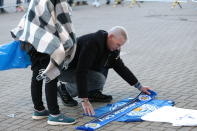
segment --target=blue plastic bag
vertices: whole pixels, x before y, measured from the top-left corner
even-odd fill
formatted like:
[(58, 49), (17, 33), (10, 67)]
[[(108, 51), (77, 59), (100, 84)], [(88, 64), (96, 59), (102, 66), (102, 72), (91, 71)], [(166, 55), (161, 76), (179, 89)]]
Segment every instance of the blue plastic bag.
[(6, 70), (16, 68), (27, 68), (30, 64), (31, 66), (31, 62), (29, 57), (27, 53), (21, 49), (21, 45), (20, 41), (13, 41), (13, 42), (6, 44), (0, 45), (0, 70)]

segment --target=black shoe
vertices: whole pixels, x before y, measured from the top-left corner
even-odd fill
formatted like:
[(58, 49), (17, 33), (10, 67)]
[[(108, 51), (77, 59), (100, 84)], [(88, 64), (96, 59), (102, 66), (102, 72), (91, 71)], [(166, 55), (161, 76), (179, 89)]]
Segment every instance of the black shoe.
[(111, 95), (106, 95), (101, 93), (103, 92), (100, 91), (93, 91), (88, 94), (88, 98), (90, 102), (109, 102), (113, 99)]
[(78, 104), (78, 102), (71, 97), (69, 93), (68, 93), (66, 89), (65, 84), (60, 83), (60, 84), (57, 88), (57, 90), (58, 94), (61, 99), (64, 106), (68, 106), (71, 107), (79, 105)]

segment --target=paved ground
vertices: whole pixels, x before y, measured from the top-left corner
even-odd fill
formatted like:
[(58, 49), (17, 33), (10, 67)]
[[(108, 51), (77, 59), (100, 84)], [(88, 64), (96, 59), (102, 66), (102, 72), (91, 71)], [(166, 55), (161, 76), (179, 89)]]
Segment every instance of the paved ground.
[[(124, 25), (128, 30), (130, 40), (122, 50), (126, 54), (122, 56), (128, 66), (136, 75), (142, 84), (151, 86), (158, 94), (158, 99), (167, 99), (176, 101), (176, 107), (197, 109), (197, 65), (197, 14), (197, 3), (193, 3), (183, 4), (183, 9), (176, 8), (171, 10), (171, 3), (143, 3), (141, 9), (136, 6), (132, 8), (128, 8), (128, 6), (118, 6), (116, 9), (111, 6), (103, 6), (99, 8), (89, 6), (73, 7), (73, 19), (76, 29), (78, 35), (80, 35), (95, 31), (99, 29), (103, 29), (107, 30), (113, 26), (118, 25)], [(1, 71), (0, 76), (0, 130), (36, 131), (55, 130), (73, 131), (75, 126), (80, 125), (92, 119), (92, 118), (81, 116), (82, 110), (80, 105), (74, 108), (64, 107), (59, 99), (60, 108), (63, 113), (77, 119), (78, 123), (73, 126), (48, 126), (45, 120), (36, 121), (31, 119), (32, 107), (32, 102), (30, 96), (30, 83), (31, 73), (30, 68), (27, 69), (18, 69), (5, 71)], [(145, 122), (128, 123), (112, 122), (99, 130), (112, 131), (156, 131), (160, 130), (171, 131), (196, 131), (197, 127), (174, 127), (170, 124), (163, 123)], [(134, 96), (139, 92), (132, 87), (131, 87), (118, 76), (114, 71), (110, 71), (109, 78), (106, 84), (105, 93), (112, 94), (114, 98), (113, 102), (117, 101), (130, 96)], [(16, 26), (23, 13), (15, 13), (12, 11), (8, 14), (0, 15), (0, 44), (12, 41), (8, 31)], [(105, 105), (103, 102), (99, 104), (93, 104), (95, 108)]]

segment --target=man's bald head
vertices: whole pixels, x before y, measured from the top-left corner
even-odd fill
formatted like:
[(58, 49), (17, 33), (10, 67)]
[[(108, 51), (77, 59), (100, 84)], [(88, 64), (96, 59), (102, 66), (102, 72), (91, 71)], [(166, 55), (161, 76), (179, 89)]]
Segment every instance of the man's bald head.
[(119, 50), (124, 43), (126, 43), (126, 42), (128, 38), (127, 32), (125, 28), (121, 26), (116, 26), (112, 28), (111, 28), (108, 33), (107, 45), (109, 50), (113, 51), (115, 50)]

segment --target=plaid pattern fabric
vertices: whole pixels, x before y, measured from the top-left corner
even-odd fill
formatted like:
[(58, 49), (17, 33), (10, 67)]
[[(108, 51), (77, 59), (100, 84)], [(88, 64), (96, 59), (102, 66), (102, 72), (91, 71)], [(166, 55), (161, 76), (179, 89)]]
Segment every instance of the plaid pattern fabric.
[(69, 50), (75, 45), (76, 41), (75, 32), (74, 34), (73, 25), (70, 17), (71, 15), (71, 9), (69, 5), (67, 4), (67, 0), (31, 0), (29, 7), (27, 11), (21, 20), (16, 28), (11, 31), (12, 37), (17, 40), (25, 41), (33, 45), (35, 49), (39, 52), (44, 53), (51, 55), (58, 49), (62, 43), (65, 50), (67, 56), (73, 55), (75, 50)]

